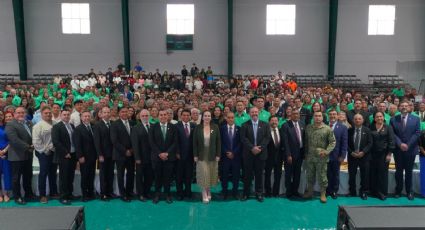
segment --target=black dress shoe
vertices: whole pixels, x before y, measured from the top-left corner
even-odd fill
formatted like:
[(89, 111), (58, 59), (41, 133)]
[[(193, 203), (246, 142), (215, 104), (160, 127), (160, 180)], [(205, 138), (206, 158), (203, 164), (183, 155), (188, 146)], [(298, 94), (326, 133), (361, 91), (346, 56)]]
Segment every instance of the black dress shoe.
[(382, 201), (386, 200), (386, 196), (384, 194), (380, 193), (377, 194), (378, 199), (382, 200)]
[(64, 199), (60, 199), (59, 202), (64, 205), (70, 205), (71, 204), (70, 200)]
[(156, 204), (159, 202), (159, 196), (155, 196), (152, 201), (155, 205)]
[(265, 193), (265, 196), (266, 198), (270, 198), (272, 196), (271, 193)]
[(104, 195), (101, 195), (100, 198), (101, 201), (109, 201), (109, 200), (108, 196)]
[(240, 200), (243, 201), (247, 201), (248, 200), (248, 196), (247, 195), (243, 195)]
[(116, 194), (112, 193), (110, 194), (107, 195), (107, 196), (112, 199), (118, 198), (118, 196)]
[(77, 196), (71, 195), (69, 198), (69, 200), (77, 200), (81, 198), (81, 196)]
[(130, 202), (131, 201), (129, 197), (125, 196), (121, 197), (121, 200), (125, 202)]
[(362, 200), (367, 200), (367, 194), (365, 193), (361, 193), (360, 197), (361, 197)]
[(334, 192), (332, 192), (328, 195), (330, 195), (332, 199), (337, 199), (337, 194)]
[(414, 196), (413, 193), (408, 193), (407, 196), (408, 200), (414, 200)]
[(233, 192), (232, 195), (233, 199), (238, 200), (239, 198), (239, 196), (238, 192)]
[(171, 196), (167, 196), (166, 199), (166, 203), (169, 204), (173, 203), (172, 197)]
[(26, 201), (22, 198), (18, 197), (20, 198), (16, 198), (15, 201), (15, 203), (19, 205), (25, 205), (26, 203)]
[(258, 202), (263, 202), (264, 201), (264, 197), (261, 195), (256, 195), (256, 198)]
[(146, 202), (146, 198), (145, 197), (141, 195), (141, 196), (138, 197), (139, 201), (144, 202)]

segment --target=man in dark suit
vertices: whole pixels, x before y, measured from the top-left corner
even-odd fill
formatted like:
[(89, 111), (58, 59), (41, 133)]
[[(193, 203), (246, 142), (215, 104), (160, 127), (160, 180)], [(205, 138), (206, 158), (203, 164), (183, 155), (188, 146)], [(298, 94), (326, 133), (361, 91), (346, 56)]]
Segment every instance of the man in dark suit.
[(84, 202), (91, 200), (95, 198), (94, 189), (94, 184), (96, 161), (96, 152), (93, 135), (93, 130), (90, 123), (91, 117), (90, 111), (83, 111), (80, 116), (82, 123), (74, 129), (73, 138), (75, 144), (76, 150), (76, 155), (80, 165), (81, 178), (81, 182), (82, 200)]
[[(178, 200), (183, 200), (185, 196), (190, 199), (192, 195), (191, 186), (193, 171), (194, 164), (193, 159), (193, 131), (196, 125), (190, 122), (190, 110), (185, 109), (181, 113), (181, 121), (176, 124), (178, 135), (178, 142), (179, 146), (177, 158), (176, 180)], [(182, 188), (184, 184), (184, 189)]]
[[(119, 107), (118, 111), (119, 113), (119, 119), (111, 124), (110, 134), (111, 136), (111, 141), (113, 145), (113, 160), (116, 161), (118, 186), (121, 198), (125, 202), (130, 202), (133, 194), (134, 184), (134, 170), (135, 164), (131, 140), (130, 137), (131, 132), (131, 128), (128, 119), (128, 107)], [(124, 174), (126, 177), (124, 186)]]
[(327, 171), (328, 182), (327, 193), (329, 195), (334, 199), (338, 198), (337, 197), (337, 193), (339, 188), (339, 183), (340, 165), (344, 160), (346, 156), (347, 152), (348, 138), (348, 131), (347, 127), (338, 121), (338, 114), (335, 109), (331, 109), (328, 114), (329, 116), (329, 120), (330, 128), (333, 129), (334, 135), (336, 140), (336, 144), (334, 150), (330, 153)]
[(75, 151), (76, 151), (74, 143), (72, 136), (74, 131), (74, 126), (70, 122), (70, 110), (64, 109), (60, 113), (61, 121), (54, 125), (52, 129), (52, 141), (55, 148), (54, 159), (59, 165), (59, 175), (60, 197), (60, 201), (62, 204), (69, 205), (72, 199), (73, 185), (77, 160)]
[(297, 197), (301, 197), (298, 191), (300, 182), (301, 168), (304, 157), (304, 148), (305, 132), (305, 128), (304, 124), (300, 120), (300, 112), (296, 109), (292, 109), (290, 120), (282, 126), (282, 140), (283, 144), (282, 146), (285, 171), (285, 179), (286, 195), (288, 198)]
[[(9, 140), (8, 159), (11, 163), (12, 179), (12, 185), (13, 195), (16, 203), (22, 205), (26, 204), (26, 200), (32, 199), (34, 195), (33, 194), (31, 185), (32, 177), (32, 164), (34, 147), (32, 144), (32, 138), (31, 134), (32, 125), (25, 120), (25, 108), (21, 107), (17, 107), (14, 113), (14, 120), (6, 124), (5, 131)], [(25, 194), (25, 198), (22, 198), (21, 193), (21, 177)]]
[[(267, 147), (267, 151), (268, 155), (266, 162), (265, 171), (265, 191), (266, 197), (271, 197), (271, 196), (275, 197), (279, 196), (281, 175), (282, 175), (282, 170), (283, 158), (282, 153), (284, 149), (282, 149), (282, 137), (281, 133), (278, 128), (278, 117), (272, 116), (270, 119), (269, 123), (271, 131), (271, 137)], [(273, 169), (273, 185), (272, 187), (271, 183), (271, 175)]]
[(235, 116), (233, 112), (228, 112), (226, 116), (226, 124), (223, 125), (220, 130), (222, 139), (221, 144), (221, 154), (222, 168), (221, 179), (223, 199), (227, 200), (228, 192), (228, 183), (229, 175), (232, 174), (232, 195), (236, 200), (238, 196), (238, 189), (240, 176), (241, 162), (241, 149), (240, 128), (235, 125)]
[(357, 196), (356, 181), (357, 168), (360, 168), (361, 181), (360, 196), (363, 200), (367, 200), (367, 194), (369, 191), (369, 180), (370, 154), (369, 152), (373, 144), (372, 136), (370, 131), (368, 127), (363, 126), (364, 120), (363, 116), (360, 114), (355, 114), (353, 120), (354, 125), (348, 132), (348, 160), (349, 182), (349, 188), (351, 196)]
[(170, 191), (170, 185), (172, 177), (174, 164), (177, 158), (178, 140), (178, 134), (177, 130), (175, 126), (167, 122), (168, 116), (166, 109), (159, 112), (159, 118), (160, 122), (154, 125), (150, 130), (149, 137), (150, 143), (152, 150), (152, 161), (155, 177), (155, 195), (153, 201), (154, 205), (158, 203), (162, 187), (164, 187), (164, 192), (166, 195), (166, 203), (172, 203), (172, 199)]
[(368, 119), (370, 115), (368, 112), (362, 110), (362, 103), (363, 103), (361, 99), (356, 99), (354, 102), (354, 109), (347, 112), (347, 120), (353, 128), (354, 126), (354, 115), (359, 114), (361, 114), (363, 118), (364, 122), (362, 125), (369, 127), (370, 123), (369, 123)]
[(100, 120), (94, 125), (93, 129), (93, 133), (94, 143), (96, 150), (99, 162), (99, 168), (100, 190), (100, 199), (105, 201), (116, 196), (113, 193), (114, 167), (114, 162), (112, 158), (112, 154), (113, 148), (112, 143), (110, 137), (110, 129), (111, 125), (110, 118), (110, 111), (109, 107), (105, 106), (101, 110), (99, 114)]
[(243, 160), (245, 177), (244, 180), (244, 192), (241, 200), (246, 201), (249, 197), (252, 180), (255, 174), (255, 186), (256, 198), (259, 202), (263, 202), (263, 173), (267, 156), (267, 146), (270, 140), (270, 128), (269, 124), (259, 120), (259, 109), (253, 106), (250, 110), (251, 121), (244, 123), (241, 130), (241, 141), (243, 145)]
[(394, 152), (394, 157), (396, 165), (396, 171), (395, 175), (396, 179), (396, 187), (395, 196), (399, 198), (403, 188), (403, 171), (405, 174), (405, 188), (407, 196), (409, 200), (413, 200), (414, 196), (412, 190), (412, 175), (413, 167), (416, 156), (419, 152), (418, 145), (418, 140), (420, 136), (420, 123), (419, 118), (415, 116), (408, 113), (408, 101), (403, 101), (400, 105), (400, 110), (401, 114), (396, 116), (391, 119), (390, 123), (394, 131), (395, 141), (396, 148)]
[(294, 99), (294, 103), (297, 111), (298, 109), (300, 116), (299, 121), (300, 119), (301, 123), (305, 125), (310, 124), (312, 117), (311, 111), (301, 106), (303, 105), (301, 100), (302, 99), (298, 97)]
[(131, 138), (136, 164), (136, 188), (139, 200), (143, 202), (150, 196), (151, 188), (153, 181), (153, 173), (151, 157), (151, 152), (152, 152), (149, 140), (149, 129), (150, 131), (149, 117), (150, 115), (148, 110), (144, 109), (140, 112), (140, 117), (141, 123), (140, 123), (133, 127), (131, 134)]

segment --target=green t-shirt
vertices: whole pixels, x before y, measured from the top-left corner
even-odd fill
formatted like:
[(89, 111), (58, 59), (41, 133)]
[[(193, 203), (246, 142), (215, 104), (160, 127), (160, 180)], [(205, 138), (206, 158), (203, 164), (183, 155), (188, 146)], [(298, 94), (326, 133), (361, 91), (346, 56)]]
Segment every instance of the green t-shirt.
[[(384, 113), (385, 124), (388, 125), (390, 125), (390, 121), (391, 117), (388, 113)], [(373, 122), (373, 114), (369, 116), (369, 119), (371, 125)]]
[(279, 117), (278, 127), (279, 129), (287, 122), (289, 121), (285, 118), (285, 119), (281, 117)]
[(241, 127), (243, 124), (251, 119), (249, 115), (245, 112), (243, 112), (240, 116), (236, 111), (235, 114), (235, 125), (239, 127)]
[(270, 116), (271, 116), (269, 112), (263, 109), (262, 109), (259, 114), (259, 120), (263, 121), (264, 122), (268, 123), (269, 121)]
[(405, 92), (403, 88), (397, 89), (399, 88), (396, 88), (392, 90), (392, 94), (396, 95), (398, 97), (403, 97), (405, 94)]

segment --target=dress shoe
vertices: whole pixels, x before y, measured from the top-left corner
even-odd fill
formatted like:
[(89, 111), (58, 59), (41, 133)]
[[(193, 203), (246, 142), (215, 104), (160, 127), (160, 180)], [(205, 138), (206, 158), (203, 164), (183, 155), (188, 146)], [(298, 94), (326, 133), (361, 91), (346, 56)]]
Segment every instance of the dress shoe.
[(271, 193), (265, 193), (265, 197), (267, 198), (271, 198), (272, 197)]
[(60, 198), (59, 194), (50, 194), (50, 198), (53, 199), (59, 199)]
[(112, 193), (107, 195), (110, 199), (114, 199), (119, 197), (115, 194), (113, 193)]
[(156, 204), (159, 202), (159, 196), (155, 196), (152, 201), (155, 205)]
[(330, 195), (332, 199), (337, 199), (337, 194), (334, 192), (332, 192), (328, 195)]
[(121, 197), (121, 200), (125, 202), (130, 202), (131, 201), (129, 197), (125, 196)]
[(109, 201), (109, 200), (108, 196), (104, 195), (101, 195), (100, 198), (101, 201)]
[(322, 203), (326, 203), (327, 201), (326, 192), (322, 191), (324, 192), (321, 192), (320, 198), (320, 202)]
[(248, 196), (247, 195), (243, 195), (240, 200), (243, 201), (247, 201), (248, 200)]
[(408, 200), (414, 200), (414, 194), (412, 193), (408, 193), (407, 196)]
[(173, 203), (172, 197), (171, 196), (167, 196), (166, 199), (166, 203), (169, 204)]
[(232, 192), (232, 195), (233, 199), (238, 200), (239, 199), (239, 195), (238, 192)]
[(77, 196), (71, 195), (69, 198), (69, 200), (73, 200), (73, 201), (77, 200), (81, 198), (81, 196)]
[(70, 200), (64, 199), (60, 199), (59, 202), (64, 205), (71, 205), (71, 204)]
[(256, 198), (258, 202), (263, 202), (264, 201), (264, 197), (260, 194), (256, 195)]
[(380, 193), (378, 193), (377, 196), (379, 199), (383, 201), (386, 200), (386, 196), (384, 194)]
[(20, 198), (16, 198), (15, 201), (15, 203), (19, 205), (25, 205), (26, 203), (26, 201), (22, 198), (18, 197)]
[(400, 198), (401, 196), (401, 194), (399, 193), (395, 193), (394, 196), (394, 198)]
[(367, 200), (367, 198), (368, 198), (366, 193), (361, 193), (361, 195), (360, 196), (362, 200)]
[(311, 189), (309, 189), (304, 193), (303, 198), (306, 199), (311, 199), (313, 196), (313, 190)]
[(146, 198), (145, 197), (141, 195), (140, 197), (139, 195), (139, 201), (144, 202), (146, 202)]
[(222, 195), (222, 199), (225, 200), (227, 200), (228, 196), (228, 194), (227, 193), (223, 193)]
[(48, 202), (48, 200), (46, 196), (42, 196), (40, 199), (40, 203), (45, 204), (49, 203)]

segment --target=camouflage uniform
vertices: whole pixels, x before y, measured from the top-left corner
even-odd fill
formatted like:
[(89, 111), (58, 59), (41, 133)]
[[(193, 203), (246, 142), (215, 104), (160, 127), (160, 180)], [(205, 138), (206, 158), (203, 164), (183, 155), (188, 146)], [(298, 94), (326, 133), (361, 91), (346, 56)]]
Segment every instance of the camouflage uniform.
[[(306, 159), (305, 157), (307, 180), (307, 184), (309, 188), (313, 188), (315, 181), (316, 173), (318, 177), (318, 182), (320, 186), (321, 192), (325, 192), (328, 184), (327, 175), (327, 163), (329, 159), (329, 155), (331, 151), (335, 148), (336, 142), (334, 134), (330, 127), (322, 123), (320, 127), (316, 128), (313, 124), (308, 125), (306, 129)], [(319, 153), (325, 151), (327, 156), (322, 158)]]

